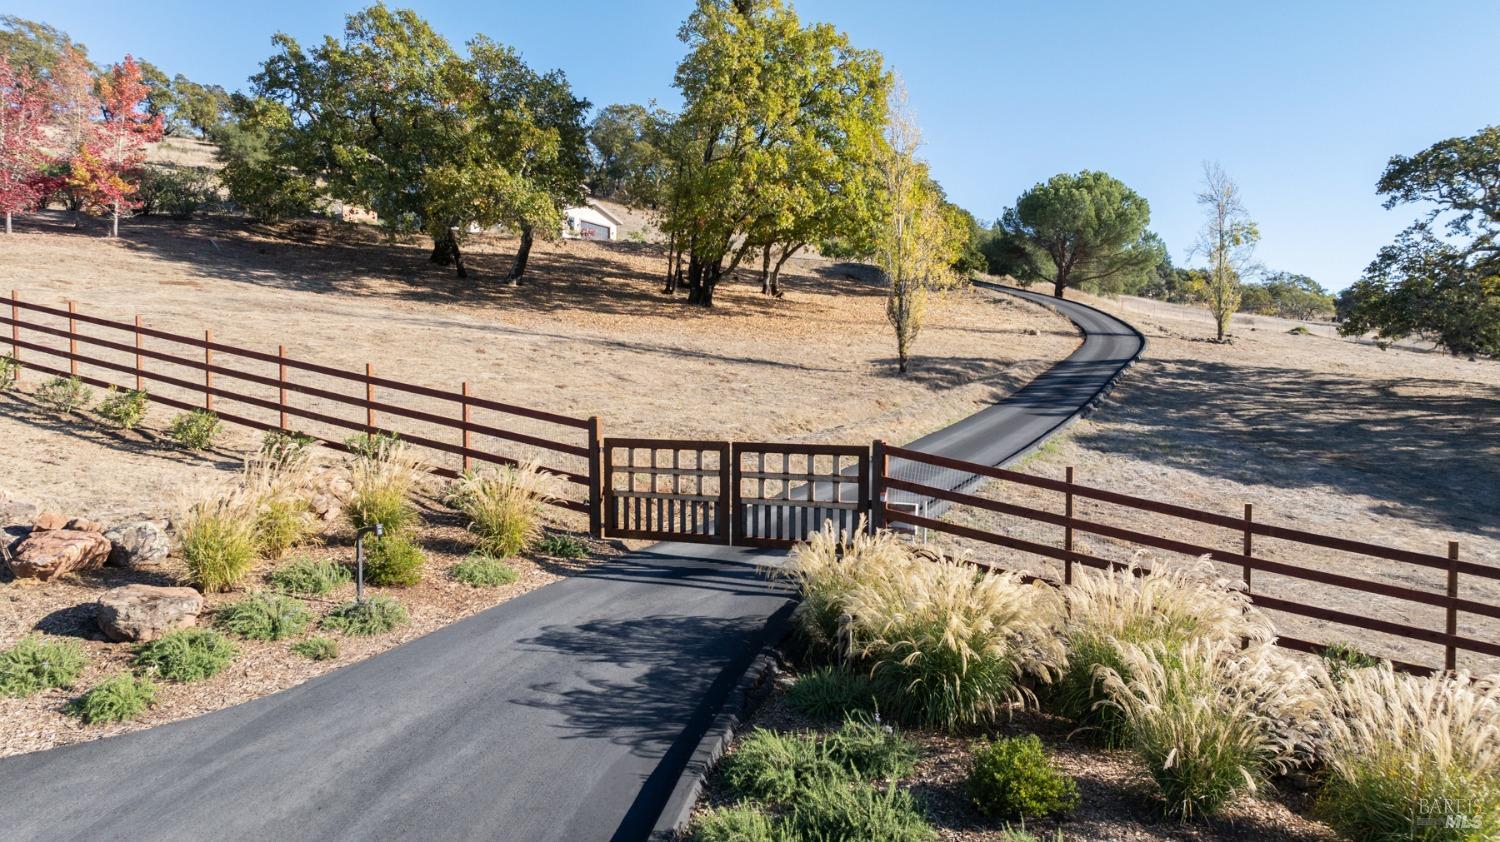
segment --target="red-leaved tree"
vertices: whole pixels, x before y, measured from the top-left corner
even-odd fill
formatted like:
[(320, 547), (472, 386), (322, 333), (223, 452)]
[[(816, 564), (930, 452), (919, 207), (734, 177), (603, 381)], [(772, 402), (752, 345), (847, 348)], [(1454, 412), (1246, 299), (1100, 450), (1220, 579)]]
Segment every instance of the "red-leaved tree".
[(159, 140), (163, 132), (162, 116), (149, 114), (144, 106), (149, 89), (143, 80), (140, 67), (128, 54), (124, 60), (99, 78), (98, 87), (103, 119), (93, 125), (88, 137), (72, 158), (68, 183), (88, 204), (112, 214), (111, 236), (117, 236), (121, 212), (137, 206), (131, 197), (137, 192), (140, 172), (146, 156), (146, 144)]
[(51, 116), (51, 107), (43, 86), (24, 69), (12, 68), (4, 57), (0, 55), (0, 209), (5, 215), (5, 234), (12, 233), (12, 216), (29, 210), (42, 196), (42, 178), (47, 159), (43, 149), (45, 130)]

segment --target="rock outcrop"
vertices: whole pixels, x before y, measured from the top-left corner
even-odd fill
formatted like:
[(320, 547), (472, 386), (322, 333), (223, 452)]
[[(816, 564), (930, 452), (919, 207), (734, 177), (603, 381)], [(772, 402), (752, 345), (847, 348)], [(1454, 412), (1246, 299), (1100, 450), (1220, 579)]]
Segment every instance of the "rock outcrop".
[(44, 581), (69, 573), (100, 568), (110, 556), (111, 545), (108, 539), (98, 532), (58, 529), (41, 530), (35, 529), (15, 546), (8, 563), (16, 578)]
[(169, 537), (165, 530), (155, 522), (142, 520), (114, 526), (103, 533), (111, 544), (109, 564), (132, 569), (151, 565), (167, 556), (171, 546)]

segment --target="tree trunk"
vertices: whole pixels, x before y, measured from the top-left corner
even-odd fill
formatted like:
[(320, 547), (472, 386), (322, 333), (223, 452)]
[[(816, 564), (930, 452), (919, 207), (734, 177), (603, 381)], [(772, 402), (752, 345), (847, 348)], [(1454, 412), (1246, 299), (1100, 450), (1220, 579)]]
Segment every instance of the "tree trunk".
[(534, 229), (532, 225), (528, 224), (522, 226), (519, 246), (511, 269), (505, 279), (509, 283), (520, 285), (529, 259), (529, 253), (532, 247), (534, 239)]
[(762, 294), (767, 295), (772, 295), (771, 270), (771, 255), (772, 245), (768, 243), (763, 248), (762, 254), (761, 277)]
[(442, 266), (449, 266), (453, 265), (456, 248), (450, 229), (439, 238), (435, 236), (433, 249), (429, 259), (432, 263)]
[(677, 282), (678, 255), (677, 248), (678, 235), (674, 231), (669, 238), (667, 257), (667, 266), (665, 282), (663, 292), (668, 295), (675, 294)]
[(779, 287), (779, 275), (784, 265), (790, 257), (803, 247), (803, 244), (798, 243), (787, 248), (773, 266), (771, 271), (769, 287), (772, 297), (780, 298), (783, 294)]
[(1067, 287), (1068, 279), (1067, 273), (1059, 270), (1054, 283), (1054, 297), (1063, 299), (1065, 291)]
[(6, 234), (9, 235), (12, 233), (12, 215), (10, 211), (7, 211), (5, 215), (5, 224)]
[(119, 216), (119, 203), (115, 201), (112, 205), (112, 221), (111, 238), (118, 238)]

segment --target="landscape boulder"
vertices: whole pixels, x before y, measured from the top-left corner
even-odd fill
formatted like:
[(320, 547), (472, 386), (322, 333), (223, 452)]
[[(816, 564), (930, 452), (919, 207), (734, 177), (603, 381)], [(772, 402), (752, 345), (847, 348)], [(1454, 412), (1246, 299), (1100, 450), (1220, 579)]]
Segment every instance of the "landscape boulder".
[(58, 529), (32, 532), (16, 545), (8, 561), (10, 569), (18, 579), (32, 579), (43, 581), (68, 573), (99, 568), (108, 560), (111, 547), (109, 540), (100, 533)]
[(166, 557), (170, 550), (170, 540), (165, 530), (159, 524), (143, 520), (116, 525), (103, 533), (112, 545), (108, 563), (113, 565), (128, 568), (148, 566)]
[(105, 530), (103, 525), (95, 521), (81, 517), (75, 517), (67, 521), (63, 528), (69, 530), (89, 532), (104, 532)]
[(97, 620), (100, 629), (110, 640), (118, 642), (142, 642), (154, 640), (173, 630), (194, 625), (203, 606), (203, 598), (196, 590), (186, 587), (165, 587), (140, 584), (133, 584), (109, 590), (98, 599)]
[(34, 517), (32, 524), (32, 529), (38, 532), (64, 529), (70, 520), (56, 511), (44, 511)]

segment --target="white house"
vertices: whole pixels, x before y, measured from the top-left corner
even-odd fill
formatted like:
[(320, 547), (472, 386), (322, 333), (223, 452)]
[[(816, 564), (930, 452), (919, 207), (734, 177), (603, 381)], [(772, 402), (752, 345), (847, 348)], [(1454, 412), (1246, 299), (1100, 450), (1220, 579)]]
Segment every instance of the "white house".
[(617, 240), (619, 233), (620, 220), (592, 201), (588, 201), (584, 205), (564, 209), (565, 226), (563, 233), (564, 238), (597, 240)]

